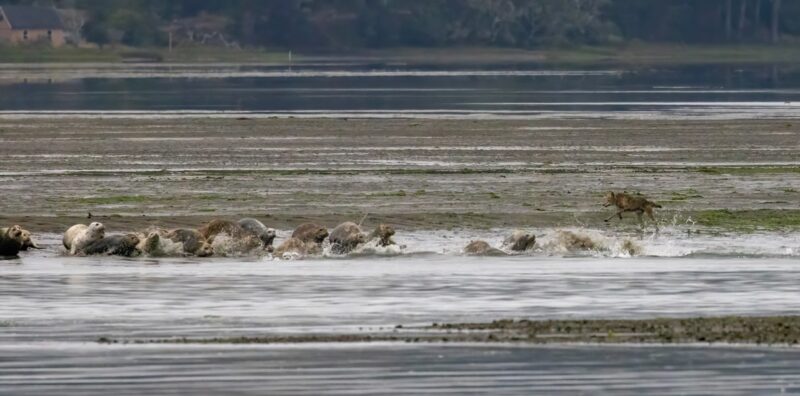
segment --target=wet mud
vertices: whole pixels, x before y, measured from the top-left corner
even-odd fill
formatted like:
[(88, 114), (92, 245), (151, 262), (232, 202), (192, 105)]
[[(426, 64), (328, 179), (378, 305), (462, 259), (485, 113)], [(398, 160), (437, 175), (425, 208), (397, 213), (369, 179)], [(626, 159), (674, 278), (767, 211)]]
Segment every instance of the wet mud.
[[(150, 226), (195, 227), (212, 218), (256, 217), (271, 227), (289, 229), (307, 220), (331, 225), (365, 216), (408, 229), (593, 226), (604, 227), (603, 195), (607, 190), (641, 192), (664, 207), (657, 215), (672, 222), (676, 215), (691, 225), (748, 229), (720, 215), (720, 210), (746, 215), (749, 228), (757, 229), (762, 218), (766, 229), (799, 229), (800, 221), (775, 221), (789, 213), (797, 219), (800, 184), (800, 126), (789, 120), (687, 121), (551, 120), (535, 121), (487, 120), (209, 119), (136, 119), (0, 118), (0, 156), (6, 160), (0, 172), (0, 194), (5, 198), (0, 223), (23, 223), (34, 232), (59, 232), (90, 215), (117, 229), (138, 229)], [(611, 227), (638, 228), (634, 214), (622, 221), (612, 220)]]

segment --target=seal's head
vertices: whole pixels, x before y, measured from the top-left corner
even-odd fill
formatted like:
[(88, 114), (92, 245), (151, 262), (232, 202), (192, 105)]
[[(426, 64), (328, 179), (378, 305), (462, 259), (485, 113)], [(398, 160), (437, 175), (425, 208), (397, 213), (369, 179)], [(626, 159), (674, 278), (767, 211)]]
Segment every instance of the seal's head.
[(94, 238), (98, 239), (102, 239), (105, 235), (105, 226), (101, 223), (97, 222), (93, 222), (88, 226), (88, 230), (89, 234), (90, 235)]
[(382, 239), (387, 239), (395, 235), (395, 231), (393, 227), (387, 224), (380, 224), (376, 227), (375, 232), (375, 234)]
[(199, 249), (197, 249), (196, 254), (199, 257), (208, 257), (213, 256), (214, 252), (213, 246), (209, 243), (207, 242), (203, 242)]
[(359, 232), (355, 235), (355, 239), (354, 239), (357, 244), (361, 244), (366, 242), (367, 238), (367, 234), (366, 236), (363, 232)]
[(328, 231), (325, 227), (319, 226), (313, 231), (313, 241), (318, 244), (322, 244), (329, 235)]
[(21, 234), (22, 246), (22, 250), (28, 250), (29, 248), (38, 249), (43, 249), (40, 247), (33, 241), (31, 233), (28, 231), (23, 229)]
[(127, 245), (134, 246), (138, 245), (141, 241), (141, 240), (137, 234), (127, 234), (125, 235), (124, 236), (124, 243)]
[(7, 237), (21, 242), (23, 237), (23, 229), (18, 225), (13, 225), (7, 229), (6, 234)]
[(262, 241), (266, 247), (272, 246), (273, 242), (276, 237), (276, 230), (272, 228), (268, 228), (264, 234), (262, 236)]
[(507, 239), (505, 245), (507, 245), (511, 250), (521, 252), (530, 250), (534, 248), (536, 241), (536, 237), (533, 233), (517, 230)]

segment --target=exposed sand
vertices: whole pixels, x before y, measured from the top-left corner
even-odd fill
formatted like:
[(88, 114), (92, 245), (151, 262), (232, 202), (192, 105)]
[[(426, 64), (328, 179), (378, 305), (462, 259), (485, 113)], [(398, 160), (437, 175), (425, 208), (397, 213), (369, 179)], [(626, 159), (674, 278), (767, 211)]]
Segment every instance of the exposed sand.
[(408, 328), (399, 325), (394, 328), (365, 329), (353, 334), (268, 335), (252, 337), (219, 338), (203, 339), (181, 338), (130, 340), (121, 341), (105, 338), (97, 339), (101, 343), (132, 343), (245, 344), (352, 342), (439, 342), (484, 343), (508, 342), (537, 344), (594, 343), (661, 343), (665, 344), (714, 343), (793, 345), (800, 343), (800, 317), (744, 317), (733, 316), (713, 318), (667, 318), (643, 320), (552, 320), (546, 321), (504, 320), (487, 323), (461, 324), (434, 324), (430, 327)]
[[(749, 210), (798, 210), (800, 178), (800, 125), (781, 120), (717, 121), (624, 121), (600, 120), (494, 121), (295, 119), (217, 119), (198, 118), (181, 120), (69, 119), (0, 119), (0, 193), (4, 198), (0, 213), (0, 224), (19, 223), (36, 232), (61, 232), (69, 225), (86, 220), (88, 212), (114, 229), (137, 229), (153, 224), (168, 226), (198, 226), (212, 217), (256, 216), (275, 228), (288, 229), (309, 219), (330, 225), (369, 214), (369, 221), (385, 221), (406, 229), (574, 226), (581, 225), (601, 226), (612, 210), (602, 208), (602, 194), (608, 190), (640, 191), (664, 206), (660, 213), (662, 221), (685, 222), (694, 212), (712, 209)], [(634, 227), (634, 215), (629, 215), (624, 227)]]

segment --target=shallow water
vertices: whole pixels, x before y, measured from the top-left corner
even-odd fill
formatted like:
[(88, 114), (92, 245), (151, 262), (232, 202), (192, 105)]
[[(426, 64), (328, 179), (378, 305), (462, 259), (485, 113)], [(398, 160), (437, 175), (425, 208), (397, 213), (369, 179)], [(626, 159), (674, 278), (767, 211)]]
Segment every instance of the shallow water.
[(62, 257), (52, 249), (56, 236), (44, 240), (49, 249), (18, 260), (0, 261), (0, 284), (6, 303), (0, 305), (5, 331), (0, 336), (0, 343), (70, 341), (92, 341), (102, 337), (133, 339), (180, 336), (195, 337), (244, 336), (262, 333), (343, 332), (360, 328), (470, 321), (489, 321), (501, 318), (638, 318), (692, 316), (800, 314), (796, 301), (800, 300), (797, 234), (734, 237), (679, 237), (668, 232), (632, 239), (643, 255), (632, 257), (618, 249), (619, 239), (596, 230), (574, 230), (592, 237), (598, 247), (593, 252), (567, 251), (546, 236), (540, 239), (540, 248), (532, 254), (512, 257), (464, 257), (459, 251), (471, 238), (482, 237), (497, 245), (503, 234), (462, 232), (412, 233), (397, 241), (407, 245), (404, 255), (325, 258), (300, 261), (282, 261), (269, 258), (159, 259), (134, 259)]
[(180, 118), (200, 115), (218, 117), (279, 117), (487, 119), (598, 118), (645, 119), (716, 119), (795, 118), (800, 97), (800, 73), (795, 68), (714, 66), (581, 70), (545, 69), (537, 65), (509, 65), (491, 68), (414, 67), (378, 65), (229, 66), (217, 65), (157, 65), (42, 67), (0, 67), (0, 84), (19, 94), (0, 98), (0, 117), (8, 117), (53, 116)]
[[(407, 245), (404, 255), (277, 261), (269, 258), (159, 259), (71, 258), (57, 253), (57, 235), (45, 235), (47, 249), (16, 260), (0, 261), (0, 290), (4, 290), (0, 313), (0, 394), (140, 394), (144, 392), (184, 394), (315, 394), (322, 389), (331, 394), (467, 394), (594, 393), (731, 394), (792, 393), (800, 391), (800, 376), (796, 369), (799, 349), (713, 346), (574, 346), (358, 344), (248, 345), (103, 345), (95, 343), (101, 336), (126, 341), (179, 337), (212, 337), (389, 332), (402, 323), (405, 328), (433, 323), (490, 321), (500, 318), (636, 318), (735, 315), (800, 315), (800, 271), (797, 234), (757, 234), (745, 236), (685, 236), (669, 228), (656, 235), (618, 237), (599, 230), (572, 229), (591, 237), (601, 248), (590, 252), (560, 252), (552, 235), (540, 238), (542, 248), (530, 255), (511, 257), (463, 257), (458, 248), (471, 238), (484, 238), (497, 245), (506, 229), (483, 232), (413, 232), (397, 240)], [(620, 239), (632, 238), (646, 256), (630, 257), (614, 248)]]
[(54, 393), (65, 395), (136, 395), (144, 393), (195, 394), (289, 394), (299, 395), (336, 394), (432, 394), (453, 395), (476, 394), (509, 395), (549, 394), (655, 394), (672, 395), (705, 394), (745, 395), (760, 394), (795, 394), (800, 392), (800, 373), (795, 369), (800, 350), (779, 348), (726, 347), (587, 346), (519, 347), (464, 345), (408, 345), (386, 344), (238, 346), (117, 346), (55, 344), (0, 346), (0, 393), (27, 395)]

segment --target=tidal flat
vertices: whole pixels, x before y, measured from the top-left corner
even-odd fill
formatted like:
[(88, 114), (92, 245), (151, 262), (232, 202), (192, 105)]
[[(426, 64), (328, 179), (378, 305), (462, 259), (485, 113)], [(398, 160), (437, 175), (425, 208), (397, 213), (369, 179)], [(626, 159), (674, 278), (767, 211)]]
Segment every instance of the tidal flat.
[[(797, 205), (800, 188), (800, 124), (781, 119), (731, 120), (461, 120), (236, 118), (140, 119), (32, 118), (0, 117), (0, 154), (5, 160), (0, 175), (0, 193), (6, 198), (0, 218), (3, 223), (24, 223), (35, 232), (59, 232), (90, 214), (117, 229), (132, 229), (150, 226), (197, 226), (208, 218), (254, 216), (273, 227), (289, 229), (302, 221), (318, 221), (329, 225), (365, 216), (411, 230), (430, 229), (594, 226), (604, 227), (603, 193), (610, 190), (641, 193), (664, 206), (659, 221), (735, 231), (798, 230)], [(633, 215), (616, 227), (636, 227)]]

